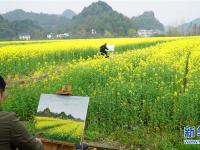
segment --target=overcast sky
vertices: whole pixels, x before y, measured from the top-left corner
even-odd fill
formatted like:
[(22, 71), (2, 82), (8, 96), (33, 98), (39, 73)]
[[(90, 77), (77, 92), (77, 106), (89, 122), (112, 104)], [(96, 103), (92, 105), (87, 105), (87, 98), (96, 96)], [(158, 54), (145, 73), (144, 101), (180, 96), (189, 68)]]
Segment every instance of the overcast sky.
[[(103, 0), (103, 1), (108, 3), (113, 9), (123, 14), (128, 17), (137, 16), (141, 14), (145, 11), (153, 10), (155, 12), (155, 16), (163, 23), (166, 25), (178, 25), (182, 23), (191, 21), (192, 20), (200, 17), (200, 0)], [(60, 14), (66, 9), (70, 9), (77, 13), (81, 12), (82, 10), (85, 6), (89, 6), (92, 2), (96, 2), (98, 0), (0, 0), (0, 14), (16, 9), (22, 9), (26, 11), (39, 12), (54, 14)]]

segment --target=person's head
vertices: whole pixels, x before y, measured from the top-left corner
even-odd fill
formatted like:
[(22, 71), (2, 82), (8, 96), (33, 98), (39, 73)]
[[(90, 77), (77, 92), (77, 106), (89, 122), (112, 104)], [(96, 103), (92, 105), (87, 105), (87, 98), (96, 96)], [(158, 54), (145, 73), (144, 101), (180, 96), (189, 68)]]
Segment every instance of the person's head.
[(0, 76), (0, 105), (3, 101), (4, 95), (3, 97), (5, 89), (6, 85), (6, 83), (2, 76)]

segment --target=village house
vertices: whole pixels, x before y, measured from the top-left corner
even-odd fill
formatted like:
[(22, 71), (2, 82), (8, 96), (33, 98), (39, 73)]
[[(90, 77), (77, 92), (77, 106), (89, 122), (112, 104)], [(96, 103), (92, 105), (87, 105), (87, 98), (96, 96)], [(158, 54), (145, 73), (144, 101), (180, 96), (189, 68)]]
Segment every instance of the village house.
[(151, 37), (152, 36), (161, 34), (161, 31), (160, 30), (156, 30), (150, 29), (151, 30), (142, 29), (140, 30), (138, 30), (137, 33), (139, 37)]
[(97, 30), (92, 29), (91, 32), (92, 36), (93, 35), (97, 34), (96, 31)]
[(18, 36), (19, 40), (30, 40), (31, 38), (30, 34), (26, 34), (25, 33), (21, 34)]
[(56, 36), (58, 39), (62, 39), (67, 38), (70, 36), (69, 33), (65, 33), (61, 34), (57, 34)]
[(47, 39), (55, 39), (55, 34), (53, 33), (49, 33), (51, 34), (47, 34)]
[(47, 39), (64, 39), (69, 37), (71, 35), (68, 33), (64, 33), (60, 34), (50, 33), (51, 34), (47, 34)]

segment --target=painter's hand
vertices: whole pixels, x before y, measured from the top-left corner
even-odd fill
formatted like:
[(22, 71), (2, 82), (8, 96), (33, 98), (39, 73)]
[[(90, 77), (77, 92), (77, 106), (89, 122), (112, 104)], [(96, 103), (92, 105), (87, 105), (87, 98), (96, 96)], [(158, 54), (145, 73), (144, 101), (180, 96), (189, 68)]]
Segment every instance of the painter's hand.
[(42, 143), (41, 139), (37, 138), (35, 138), (36, 141)]

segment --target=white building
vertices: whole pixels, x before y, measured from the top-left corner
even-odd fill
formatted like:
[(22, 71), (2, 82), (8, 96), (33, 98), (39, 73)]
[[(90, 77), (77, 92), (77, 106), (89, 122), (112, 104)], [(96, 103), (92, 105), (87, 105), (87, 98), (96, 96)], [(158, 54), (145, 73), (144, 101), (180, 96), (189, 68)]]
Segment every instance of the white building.
[(53, 36), (51, 34), (47, 34), (47, 39), (53, 39)]
[(57, 34), (56, 37), (60, 39), (66, 38), (70, 36), (69, 33), (64, 33), (62, 34)]
[(64, 33), (60, 34), (50, 33), (51, 34), (47, 34), (47, 39), (64, 39), (69, 37), (71, 35), (68, 33)]
[(142, 30), (138, 30), (137, 33), (139, 37), (150, 37), (156, 35), (158, 35), (162, 33), (160, 30), (156, 30), (150, 29), (152, 30), (140, 29)]
[(153, 35), (153, 30), (149, 30), (141, 29), (143, 30), (138, 30), (137, 32), (139, 37), (149, 37)]
[(55, 39), (55, 34), (51, 33), (49, 34), (47, 34), (47, 39)]
[(20, 39), (18, 40), (30, 40), (31, 38), (30, 34), (20, 34), (18, 38)]
[(96, 34), (96, 30), (92, 29), (91, 32), (92, 35), (95, 35)]

